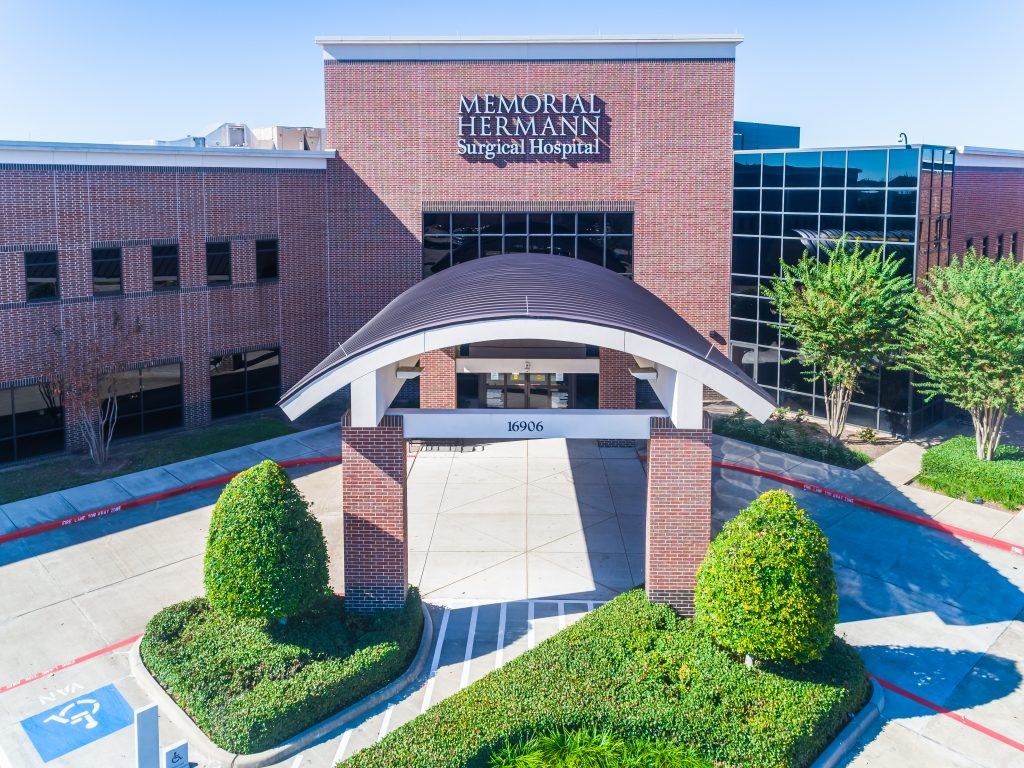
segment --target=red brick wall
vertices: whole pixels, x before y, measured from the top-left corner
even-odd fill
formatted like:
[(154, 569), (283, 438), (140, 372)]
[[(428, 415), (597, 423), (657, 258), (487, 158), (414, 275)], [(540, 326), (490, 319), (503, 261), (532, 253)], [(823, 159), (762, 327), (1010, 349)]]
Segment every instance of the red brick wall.
[(349, 610), (360, 612), (399, 607), (404, 604), (408, 570), (406, 472), (406, 454), (401, 417), (386, 417), (384, 426), (373, 428), (342, 427), (342, 503), (343, 507), (345, 604)]
[(448, 348), (427, 352), (421, 356), (420, 361), (423, 370), (420, 377), (420, 408), (455, 409), (457, 404), (455, 354), (456, 349)]
[(598, 396), (600, 408), (621, 409), (633, 409), (636, 405), (636, 386), (634, 377), (629, 373), (629, 368), (635, 364), (633, 356), (617, 350), (603, 348), (599, 350), (600, 369), (598, 382), (599, 390)]
[(706, 553), (711, 533), (711, 432), (707, 429), (685, 430), (673, 428), (667, 418), (653, 419), (648, 449), (647, 533), (645, 577), (647, 594), (652, 601), (669, 603), (682, 615), (692, 615), (696, 572)]
[[(730, 253), (734, 62), (730, 60), (693, 60), (689, 61), (331, 62), (325, 64), (327, 145), (338, 150), (342, 163), (330, 184), (346, 196), (332, 195), (330, 305), (347, 305), (349, 313), (331, 317), (330, 343), (342, 341), (404, 288), (421, 278), (421, 212), (426, 202), (441, 206), (472, 202), (493, 206), (520, 204), (558, 208), (573, 204), (631, 204), (635, 212), (635, 281), (659, 295), (702, 333), (727, 335)], [(498, 164), (466, 160), (457, 154), (459, 96), (478, 93), (522, 94), (531, 92), (594, 93), (603, 100), (610, 126), (610, 151), (606, 162), (538, 162)], [(366, 264), (372, 264), (382, 279), (366, 282)]]
[[(282, 347), (282, 385), (287, 388), (328, 353), (326, 313), (326, 172), (318, 171), (247, 169), (196, 169), (63, 166), (0, 166), (0, 383), (44, 377), (62, 360), (103, 340), (116, 366), (134, 366), (154, 360), (182, 360), (186, 424), (195, 425), (209, 419), (209, 355), (260, 346)], [(23, 251), (51, 246), (59, 252), (60, 302), (45, 304), (26, 304)], [(91, 247), (102, 242), (121, 246), (124, 296), (95, 299), (91, 293)], [(178, 243), (181, 291), (152, 294), (150, 247), (153, 240)], [(211, 290), (206, 286), (205, 244), (207, 237), (232, 239), (233, 286)], [(279, 239), (279, 282), (256, 284), (254, 241), (261, 236)], [(73, 428), (68, 440), (76, 444)]]
[[(1018, 232), (1018, 251), (1024, 250), (1024, 168), (997, 168), (966, 166), (957, 166), (954, 175), (952, 250), (956, 255), (964, 252), (967, 238), (973, 238), (976, 249), (980, 254), (983, 236), (989, 237), (989, 254), (996, 255), (997, 239), (1001, 233), (1004, 237), (1004, 254), (1009, 252), (1013, 233)], [(1022, 257), (1022, 253), (1016, 253), (1018, 259)]]

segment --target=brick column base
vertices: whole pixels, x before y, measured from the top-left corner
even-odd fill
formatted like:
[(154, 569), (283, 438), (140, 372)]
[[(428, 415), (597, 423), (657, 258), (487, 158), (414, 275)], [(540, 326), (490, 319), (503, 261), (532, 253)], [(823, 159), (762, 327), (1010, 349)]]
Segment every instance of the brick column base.
[(651, 419), (651, 432), (648, 453), (647, 535), (646, 548), (646, 590), (650, 601), (670, 604), (680, 615), (691, 616), (694, 612), (694, 592), (696, 572), (706, 553), (711, 536), (711, 431), (707, 429), (675, 429), (667, 418)]
[(420, 364), (423, 370), (419, 378), (420, 384), (420, 407), (426, 409), (452, 409), (457, 408), (455, 348), (446, 348), (423, 353), (420, 358)]
[[(629, 371), (629, 367), (635, 363), (632, 355), (616, 350), (601, 348), (599, 352), (599, 384), (598, 403), (600, 409), (634, 409), (636, 404), (636, 381)], [(635, 447), (636, 440), (610, 439), (598, 439), (598, 445), (602, 447)]]
[(406, 455), (402, 418), (386, 417), (382, 425), (373, 428), (342, 426), (342, 495), (344, 538), (344, 576), (346, 609), (357, 614), (402, 607), (405, 602), (408, 573)]

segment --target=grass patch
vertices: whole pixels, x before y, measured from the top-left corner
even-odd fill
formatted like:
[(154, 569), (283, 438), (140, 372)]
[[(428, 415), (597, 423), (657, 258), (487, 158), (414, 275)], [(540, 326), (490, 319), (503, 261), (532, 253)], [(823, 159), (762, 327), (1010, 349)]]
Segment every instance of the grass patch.
[(587, 730), (570, 731), (561, 730), (553, 733), (534, 737), (524, 743), (509, 745), (492, 754), (488, 768), (713, 768), (712, 764), (695, 757), (682, 747), (664, 740), (626, 740), (609, 733)]
[(841, 467), (855, 469), (870, 463), (870, 457), (864, 453), (848, 447), (840, 442), (832, 440), (807, 421), (784, 420), (773, 417), (763, 425), (741, 411), (732, 414), (715, 418), (713, 422), (713, 433)]
[(264, 415), (183, 431), (176, 431), (112, 443), (110, 460), (102, 467), (96, 467), (86, 454), (59, 454), (51, 458), (45, 457), (0, 471), (0, 503), (6, 503), (205, 455), (296, 432), (290, 424), (276, 417)]
[(405, 609), (365, 617), (346, 614), (341, 597), (331, 596), (313, 611), (291, 618), (286, 625), (258, 620), (232, 620), (212, 610), (203, 597), (168, 606), (149, 621), (140, 648), (146, 666), (177, 703), (217, 745), (232, 752), (251, 753), (269, 749), (390, 683), (408, 667), (420, 643), (422, 616), (418, 592), (411, 588)]
[(568, 628), (434, 707), (346, 761), (345, 768), (406, 768), (411, 765), (438, 768), (485, 768), (496, 751), (559, 730), (605, 732), (627, 741), (656, 740), (678, 744), (708, 762), (767, 768), (809, 765), (842, 726), (868, 700), (870, 689), (864, 666), (854, 648), (835, 638), (822, 660), (801, 666), (770, 663), (749, 671), (741, 661), (717, 647), (693, 620), (678, 619), (668, 606), (651, 604), (639, 588), (617, 597)]
[(920, 484), (949, 496), (971, 500), (980, 498), (986, 501), (993, 501), (1010, 510), (1016, 510), (1024, 505), (1024, 449), (1013, 445), (1003, 444), (998, 447), (992, 461), (977, 460), (975, 438), (971, 436), (958, 436), (949, 439), (927, 450), (922, 458), (922, 473), (916, 478)]

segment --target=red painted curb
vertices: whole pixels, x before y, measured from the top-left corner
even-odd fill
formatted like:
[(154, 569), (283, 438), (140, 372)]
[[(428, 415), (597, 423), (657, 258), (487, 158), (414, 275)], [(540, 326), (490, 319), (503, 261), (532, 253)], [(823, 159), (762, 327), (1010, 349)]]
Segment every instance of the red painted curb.
[(142, 635), (136, 635), (103, 648), (96, 650), (72, 660), (55, 666), (49, 669), (7, 685), (0, 687), (0, 695), (68, 668), (134, 643)]
[[(118, 513), (123, 511), (194, 491), (225, 484), (239, 473), (235, 472), (184, 485), (164, 491), (128, 500), (118, 504), (91, 510), (71, 516), (35, 525), (0, 535), (0, 544), (40, 534), (45, 532)], [(288, 468), (323, 463), (334, 463), (342, 461), (340, 455), (326, 457), (310, 457), (277, 462), (281, 467)]]
[(868, 675), (884, 688), (965, 725), (983, 734), (1015, 749), (1024, 752), (1024, 744), (988, 728), (945, 707), (922, 697), (891, 682), (869, 672)]
[(962, 528), (946, 524), (908, 512), (809, 482), (792, 478), (778, 473), (725, 462), (711, 462), (714, 467), (736, 471), (769, 479), (839, 501), (867, 509), (881, 514), (982, 544), (1018, 555), (1024, 555), (1024, 545), (1019, 545)]

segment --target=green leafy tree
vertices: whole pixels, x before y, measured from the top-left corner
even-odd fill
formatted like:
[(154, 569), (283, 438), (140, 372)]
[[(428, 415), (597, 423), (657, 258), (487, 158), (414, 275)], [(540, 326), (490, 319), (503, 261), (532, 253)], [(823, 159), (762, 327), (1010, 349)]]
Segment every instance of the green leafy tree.
[(838, 602), (833, 564), (825, 534), (787, 492), (774, 490), (763, 494), (724, 526), (713, 542), (698, 572), (695, 593), (695, 619), (703, 624), (718, 644), (734, 652), (768, 660), (802, 663), (819, 659), (832, 641), (838, 614)]
[(906, 339), (906, 364), (925, 378), (916, 385), (929, 401), (938, 395), (969, 412), (973, 421), (978, 459), (991, 461), (999, 444), (1004, 422), (1009, 411), (1024, 409), (1024, 263), (1017, 263), (1012, 256), (993, 261), (969, 249), (962, 259), (944, 267), (935, 267), (926, 275)]
[(312, 609), (329, 593), (328, 556), (321, 525), (309, 512), (306, 501), (279, 465), (268, 460), (239, 474), (228, 483), (214, 507), (208, 536), (204, 565), (204, 583), (209, 603), (214, 609), (236, 618), (281, 619)]
[(781, 333), (798, 343), (799, 357), (809, 381), (821, 380), (823, 386), (829, 434), (838, 439), (843, 432), (851, 399), (861, 372), (874, 369), (897, 351), (913, 301), (914, 288), (911, 278), (898, 275), (903, 259), (885, 254), (881, 247), (868, 252), (844, 235), (830, 248), (824, 248), (821, 260), (806, 251), (796, 265), (782, 264), (781, 273), (763, 291), (782, 320), (778, 327)]

